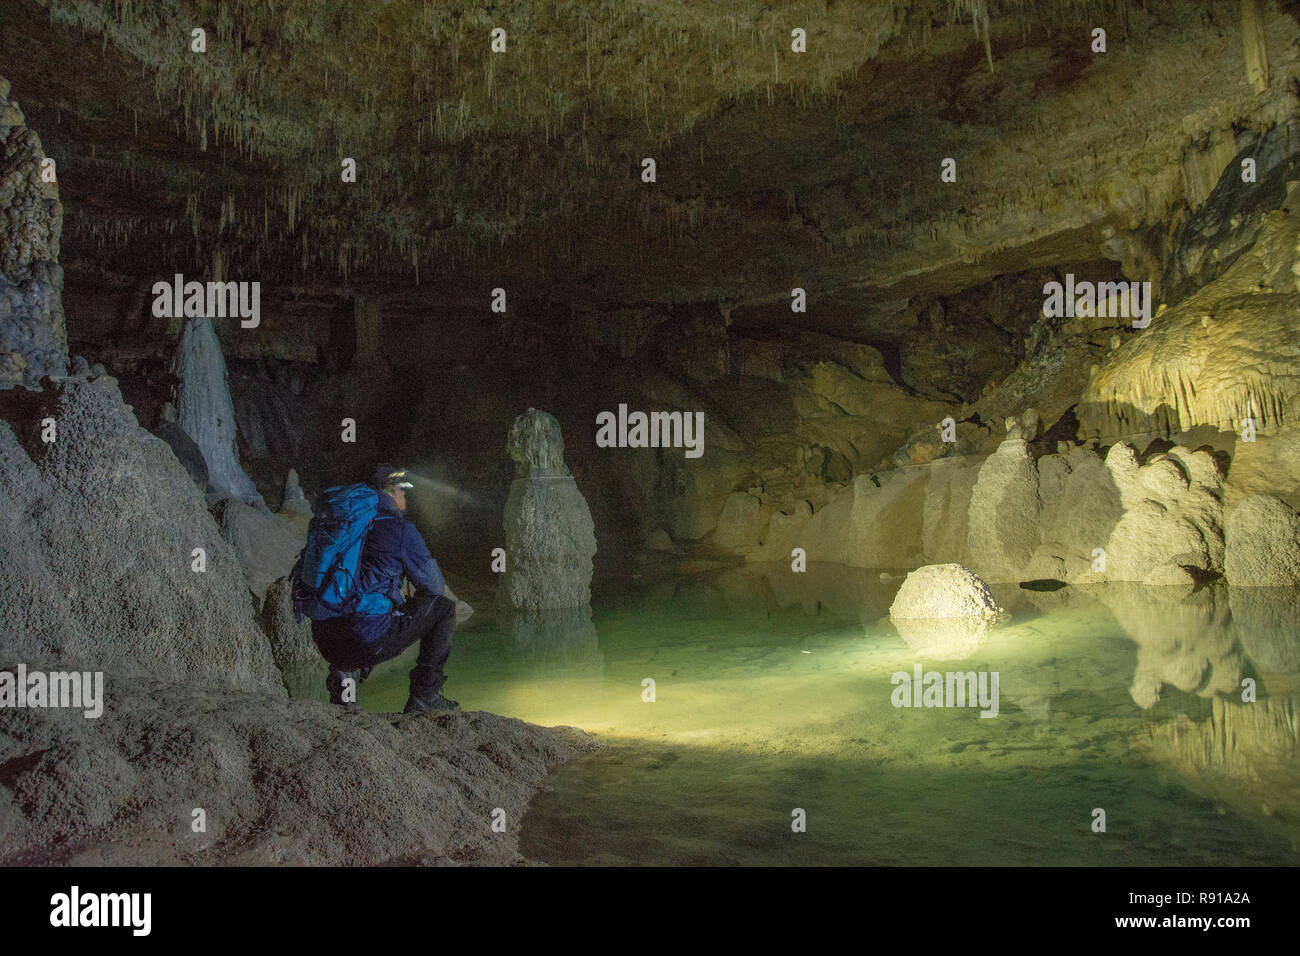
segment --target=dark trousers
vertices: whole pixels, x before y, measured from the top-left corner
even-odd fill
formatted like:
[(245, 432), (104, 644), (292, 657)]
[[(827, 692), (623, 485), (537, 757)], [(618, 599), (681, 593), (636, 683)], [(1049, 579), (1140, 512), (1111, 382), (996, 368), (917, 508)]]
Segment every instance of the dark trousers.
[(430, 698), (438, 694), (446, 680), (444, 669), (449, 656), (455, 624), (456, 604), (445, 596), (421, 593), (404, 602), (393, 616), (388, 631), (374, 642), (362, 643), (353, 634), (346, 618), (336, 618), (312, 624), (313, 636), (322, 656), (337, 670), (360, 670), (364, 678), (375, 665), (396, 657), (417, 641), (420, 645), (417, 663), (410, 673), (412, 697)]

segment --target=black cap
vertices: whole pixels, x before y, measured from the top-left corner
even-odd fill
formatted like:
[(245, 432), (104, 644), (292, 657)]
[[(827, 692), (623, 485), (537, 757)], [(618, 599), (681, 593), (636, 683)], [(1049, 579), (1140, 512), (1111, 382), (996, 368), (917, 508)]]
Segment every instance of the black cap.
[(389, 487), (405, 488), (413, 488), (412, 484), (406, 480), (406, 471), (389, 463), (382, 463), (375, 466), (370, 482), (371, 486), (381, 491)]

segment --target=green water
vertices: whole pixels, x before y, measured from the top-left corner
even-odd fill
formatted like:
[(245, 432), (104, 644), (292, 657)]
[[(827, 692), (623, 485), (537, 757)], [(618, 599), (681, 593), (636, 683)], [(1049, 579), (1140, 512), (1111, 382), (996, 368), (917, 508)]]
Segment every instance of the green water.
[[(1107, 587), (1039, 593), (1012, 587), (994, 589), (1011, 616), (989, 631), (894, 628), (886, 613), (901, 579), (835, 566), (812, 566), (802, 575), (780, 566), (636, 585), (597, 603), (592, 611), (498, 618), (482, 611), (457, 633), (446, 690), (467, 709), (486, 710), (545, 725), (575, 724), (607, 744), (603, 751), (575, 759), (552, 774), (521, 824), (523, 855), (555, 864), (1045, 864), (1239, 865), (1300, 863), (1300, 765), (1296, 761), (1300, 691), (1300, 596), (1291, 591)], [(981, 718), (979, 707), (895, 707), (894, 673), (998, 672), (998, 716)], [(362, 684), (362, 706), (379, 711), (401, 709), (415, 649)], [(1256, 701), (1242, 701), (1243, 681), (1253, 682)], [(1105, 812), (1105, 832), (1094, 832), (1097, 808)], [(646, 678), (654, 680), (654, 702), (644, 700)], [(806, 830), (795, 832), (796, 810), (804, 811)]]

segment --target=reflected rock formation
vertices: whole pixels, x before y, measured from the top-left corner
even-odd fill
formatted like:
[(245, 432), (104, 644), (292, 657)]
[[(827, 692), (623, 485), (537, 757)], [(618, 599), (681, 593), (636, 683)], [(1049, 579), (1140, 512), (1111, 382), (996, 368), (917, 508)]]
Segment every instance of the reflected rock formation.
[(893, 624), (904, 641), (918, 656), (934, 660), (963, 660), (971, 657), (985, 640), (993, 624), (993, 619), (979, 618), (959, 619), (893, 619)]
[(1185, 775), (1191, 787), (1244, 810), (1274, 819), (1295, 845), (1294, 821), (1300, 817), (1300, 788), (1297, 784), (1297, 750), (1300, 745), (1300, 698), (1296, 694), (1246, 703), (1230, 697), (1214, 699), (1209, 719), (1198, 723), (1183, 715), (1151, 730), (1151, 745), (1156, 757)]
[(1208, 587), (1184, 596), (1180, 590), (1131, 584), (1116, 583), (1099, 590), (1098, 595), (1130, 638), (1137, 644), (1137, 660), (1130, 693), (1135, 703), (1144, 710), (1157, 704), (1165, 685), (1206, 697), (1237, 692), (1242, 676), (1242, 661), (1228, 606), (1225, 586)]
[(554, 677), (597, 677), (604, 674), (604, 661), (589, 604), (578, 608), (521, 611), (506, 615), (500, 620), (501, 632), (506, 635), (510, 659), (529, 674)]
[(1233, 586), (1229, 590), (1229, 600), (1235, 632), (1244, 651), (1254, 665), (1264, 671), (1293, 673), (1300, 672), (1300, 593), (1294, 588), (1241, 588)]
[(806, 572), (793, 573), (788, 563), (753, 565), (725, 572), (717, 577), (717, 585), (724, 594), (729, 612), (736, 615), (757, 613), (769, 609), (799, 608), (807, 615), (824, 613), (837, 620), (857, 623), (869, 628), (885, 613), (893, 592), (892, 584), (881, 581), (879, 575), (863, 569), (837, 564), (814, 562), (808, 565)]

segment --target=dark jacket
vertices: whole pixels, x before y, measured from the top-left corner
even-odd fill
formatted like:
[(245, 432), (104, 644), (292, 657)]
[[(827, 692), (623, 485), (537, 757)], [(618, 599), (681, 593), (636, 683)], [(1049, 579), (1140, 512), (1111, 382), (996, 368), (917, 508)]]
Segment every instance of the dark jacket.
[[(378, 514), (366, 537), (358, 571), (358, 586), (362, 594), (381, 593), (390, 598), (396, 610), (400, 610), (403, 576), (410, 580), (418, 593), (426, 591), (436, 595), (444, 595), (445, 582), (420, 533), (404, 516), (390, 496), (380, 493)], [(356, 614), (351, 617), (352, 630), (359, 640), (368, 643), (385, 634), (390, 626), (394, 611), (381, 614)]]

